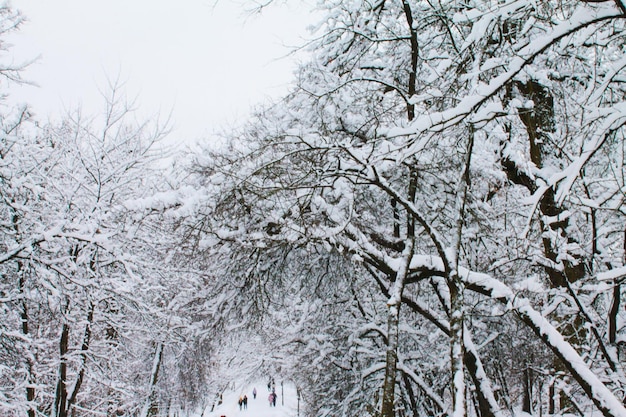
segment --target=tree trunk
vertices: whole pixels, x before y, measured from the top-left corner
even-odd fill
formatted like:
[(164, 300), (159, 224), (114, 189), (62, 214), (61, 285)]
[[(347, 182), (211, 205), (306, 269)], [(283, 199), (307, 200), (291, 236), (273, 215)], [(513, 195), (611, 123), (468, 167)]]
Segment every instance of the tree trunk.
[(617, 339), (617, 318), (619, 311), (620, 300), (621, 294), (621, 288), (620, 284), (616, 283), (614, 285), (612, 294), (613, 298), (610, 310), (608, 319), (609, 323), (609, 329), (608, 333), (609, 337), (609, 341), (611, 344), (615, 344)]
[(89, 349), (91, 336), (91, 326), (93, 321), (95, 306), (91, 302), (87, 316), (87, 321), (83, 337), (83, 341), (81, 347), (81, 365), (71, 394), (67, 403), (68, 412), (76, 401), (78, 393), (82, 385), (84, 378), (86, 362), (86, 354)]
[(415, 241), (414, 236), (413, 229), (409, 226), (409, 235), (402, 255), (403, 263), (395, 278), (387, 305), (388, 307), (388, 330), (385, 373), (383, 388), (383, 393), (381, 409), (381, 417), (395, 417), (395, 386), (397, 369), (398, 353), (399, 327), (399, 314), (406, 277), (413, 254)]
[[(549, 160), (552, 149), (548, 150), (551, 143), (551, 134), (557, 130), (554, 115), (554, 100), (549, 89), (534, 80), (530, 80), (526, 83), (516, 82), (516, 87), (525, 100), (529, 100), (535, 105), (530, 109), (520, 109), (519, 117), (525, 126), (529, 139), (529, 154), (531, 160), (537, 168), (541, 169), (545, 168), (545, 161)], [(545, 268), (553, 288), (561, 288), (566, 286), (566, 280), (571, 283), (580, 279), (585, 273), (585, 265), (579, 254), (572, 254), (574, 261), (565, 259), (561, 261), (564, 267), (562, 271), (555, 268)], [(543, 216), (556, 219), (565, 212), (565, 208), (559, 205), (555, 198), (554, 189), (550, 188), (543, 193), (539, 206), (540, 211)], [(571, 243), (575, 241), (568, 235), (567, 228), (569, 224), (568, 218), (546, 224), (541, 220), (541, 225), (544, 230), (551, 229), (567, 239)], [(559, 264), (559, 248), (555, 247), (555, 242), (547, 236), (543, 238), (544, 256), (554, 262)], [(536, 191), (538, 187), (535, 181), (524, 181), (509, 166), (506, 170), (509, 176), (515, 183), (523, 185), (532, 193)]]
[(555, 398), (556, 394), (556, 390), (555, 383), (556, 385), (556, 380), (557, 379), (553, 378), (549, 386), (548, 410), (548, 414), (552, 415), (556, 413), (556, 403)]
[[(30, 337), (29, 322), (28, 305), (26, 293), (26, 286), (24, 265), (22, 261), (17, 261), (17, 273), (18, 277), (19, 293), (21, 296), (21, 309), (20, 313), (21, 325), (21, 330), (23, 335), (28, 338)], [(33, 356), (32, 349), (29, 348), (26, 354), (26, 366), (28, 373), (26, 392), (26, 397), (28, 406), (27, 417), (36, 417), (36, 409), (34, 403), (36, 392), (33, 386), (35, 383), (35, 379), (33, 373), (34, 365), (36, 361)], [(12, 217), (12, 223), (16, 236), (20, 234), (19, 225), (19, 217), (15, 211)]]
[(395, 386), (397, 367), (397, 356), (399, 329), (399, 315), (400, 303), (389, 305), (388, 318), (388, 342), (386, 354), (386, 361), (381, 412), (381, 417), (395, 417), (394, 401), (395, 399)]
[[(28, 372), (26, 392), (26, 397), (28, 405), (28, 409), (27, 413), (28, 417), (35, 417), (36, 413), (36, 409), (34, 408), (35, 390), (33, 386), (35, 382), (33, 373), (34, 364), (31, 349), (25, 352), (26, 358), (26, 367)], [(23, 335), (28, 338), (30, 333), (29, 328), (29, 320), (27, 300), (25, 294), (25, 282), (22, 262), (18, 262), (17, 272), (19, 276), (19, 291), (22, 297), (21, 302), (21, 309), (20, 313), (21, 325), (21, 330)]]
[(463, 227), (465, 223), (465, 210), (470, 183), (470, 171), (474, 142), (474, 127), (469, 126), (468, 140), (464, 166), (460, 176), (456, 194), (455, 213), (455, 221), (456, 225), (451, 244), (452, 251), (445, 263), (447, 283), (450, 294), (450, 355), (452, 382), (451, 384), (452, 394), (453, 417), (465, 417), (467, 414), (465, 396), (466, 387), (465, 380), (465, 345), (464, 334), (465, 324), (464, 320), (465, 316), (464, 299), (465, 284), (459, 273), (459, 256), (463, 231)]
[(451, 386), (452, 392), (453, 417), (466, 417), (464, 366), (464, 358), (465, 352), (463, 339), (464, 323), (464, 285), (455, 273), (450, 279), (449, 283), (451, 312), (450, 321), (450, 351), (452, 382)]
[(68, 417), (67, 408), (67, 361), (69, 338), (69, 326), (65, 323), (63, 323), (59, 347), (60, 360), (59, 364), (57, 386), (56, 388), (55, 399), (53, 414), (54, 417)]
[(146, 401), (141, 411), (141, 417), (145, 417), (156, 416), (158, 413), (158, 405), (156, 397), (156, 385), (158, 381), (159, 372), (162, 360), (163, 352), (163, 343), (159, 342), (157, 345), (151, 374)]
[[(621, 294), (621, 285), (617, 279), (614, 283), (612, 294), (612, 302), (608, 316), (608, 332), (609, 342), (614, 345), (617, 340), (617, 323), (619, 311), (620, 302)], [(626, 229), (624, 232), (624, 261), (626, 261)]]
[(532, 402), (531, 380), (530, 369), (526, 367), (523, 373), (523, 382), (524, 390), (522, 407), (522, 411), (523, 411), (529, 414), (532, 414), (531, 406)]

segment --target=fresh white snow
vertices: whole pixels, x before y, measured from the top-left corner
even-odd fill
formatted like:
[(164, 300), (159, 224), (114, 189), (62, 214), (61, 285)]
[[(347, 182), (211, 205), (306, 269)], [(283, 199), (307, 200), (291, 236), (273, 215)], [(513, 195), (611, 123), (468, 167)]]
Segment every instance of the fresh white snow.
[[(298, 417), (298, 403), (297, 390), (293, 384), (284, 381), (281, 387), (281, 382), (276, 381), (275, 390), (277, 398), (275, 407), (270, 407), (269, 398), (270, 391), (266, 382), (259, 381), (255, 383), (230, 386), (222, 395), (222, 404), (214, 407), (211, 403), (204, 411), (204, 413), (192, 415), (191, 417), (218, 417), (222, 416), (231, 417)], [(239, 397), (245, 394), (248, 398), (248, 404), (247, 409), (240, 409), (238, 403)], [(253, 390), (255, 387), (257, 391), (257, 396), (255, 400), (253, 397)]]

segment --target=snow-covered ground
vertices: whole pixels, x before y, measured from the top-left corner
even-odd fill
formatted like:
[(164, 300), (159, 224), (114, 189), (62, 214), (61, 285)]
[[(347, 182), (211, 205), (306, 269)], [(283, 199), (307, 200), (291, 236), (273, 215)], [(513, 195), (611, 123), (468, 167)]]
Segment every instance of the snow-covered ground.
[[(298, 417), (298, 401), (296, 387), (290, 383), (284, 382), (282, 386), (280, 382), (276, 382), (275, 391), (277, 395), (276, 406), (271, 408), (268, 397), (270, 393), (268, 389), (267, 382), (259, 382), (247, 385), (235, 386), (234, 389), (228, 389), (223, 393), (222, 404), (214, 407), (213, 411), (211, 411), (212, 405), (207, 408), (203, 414), (206, 417), (219, 417), (223, 416), (230, 417)], [(245, 395), (248, 397), (248, 402), (247, 409), (240, 409), (238, 403), (239, 397)], [(254, 387), (258, 392), (255, 400), (253, 396)]]

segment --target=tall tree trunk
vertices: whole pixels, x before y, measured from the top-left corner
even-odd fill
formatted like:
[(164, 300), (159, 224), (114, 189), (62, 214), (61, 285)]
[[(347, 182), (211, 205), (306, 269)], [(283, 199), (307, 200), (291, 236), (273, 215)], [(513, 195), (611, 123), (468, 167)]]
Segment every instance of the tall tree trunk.
[(400, 303), (388, 305), (388, 342), (386, 354), (386, 362), (381, 411), (381, 417), (395, 417), (395, 386), (397, 367), (397, 356), (399, 329), (399, 315)]
[(451, 277), (449, 282), (451, 313), (450, 322), (450, 352), (452, 383), (451, 385), (452, 393), (453, 417), (466, 417), (464, 366), (464, 358), (465, 352), (463, 340), (464, 320), (464, 285), (456, 274)]
[[(502, 165), (510, 180), (527, 188), (530, 193), (542, 192), (539, 202), (539, 221), (543, 235), (542, 240), (544, 256), (553, 264), (544, 268), (547, 276), (553, 288), (566, 290), (570, 283), (576, 282), (585, 275), (585, 260), (580, 253), (571, 252), (569, 257), (563, 257), (559, 242), (563, 241), (569, 244), (576, 244), (575, 238), (568, 233), (569, 220), (567, 216), (561, 216), (567, 209), (557, 202), (554, 187), (541, 191), (536, 179), (531, 177), (511, 160), (503, 160)], [(538, 169), (548, 168), (551, 157), (556, 150), (552, 148), (552, 135), (556, 130), (554, 99), (549, 88), (534, 80), (529, 80), (525, 82), (515, 81), (514, 86), (523, 99), (534, 104), (531, 108), (520, 109), (519, 117), (525, 127), (528, 137), (528, 148), (530, 159)], [(581, 317), (577, 316), (574, 323), (566, 323), (561, 333), (575, 346), (580, 346), (586, 335), (586, 328)], [(555, 360), (553, 365), (556, 372), (566, 371), (561, 361)], [(560, 322), (564, 322), (557, 309), (553, 315)], [(558, 235), (561, 239), (553, 239), (553, 235)], [(551, 266), (562, 264), (562, 268)], [(549, 222), (543, 219), (554, 219)]]
[(403, 264), (398, 272), (390, 292), (390, 297), (387, 304), (388, 308), (388, 327), (386, 359), (385, 374), (383, 386), (383, 393), (381, 409), (381, 417), (395, 417), (395, 386), (397, 370), (400, 308), (402, 301), (402, 295), (404, 288), (406, 277), (413, 254), (414, 246), (414, 235), (410, 228), (410, 235), (405, 246), (403, 253)]
[(549, 385), (548, 411), (548, 414), (552, 415), (556, 413), (556, 398), (555, 400), (556, 392), (556, 379), (554, 378), (553, 377)]
[[(402, 264), (396, 274), (394, 282), (390, 290), (390, 296), (387, 304), (388, 308), (388, 337), (387, 344), (385, 374), (383, 386), (383, 393), (381, 409), (381, 417), (395, 417), (395, 384), (397, 371), (400, 309), (402, 302), (402, 294), (404, 290), (405, 282), (414, 253), (415, 237), (415, 222), (411, 216), (407, 216), (407, 236), (406, 241), (402, 255)], [(411, 165), (409, 176), (408, 196), (409, 200), (414, 202), (416, 197), (418, 176), (416, 165)]]
[[(515, 84), (521, 95), (535, 105), (530, 109), (520, 109), (519, 116), (526, 128), (529, 140), (529, 154), (531, 160), (538, 169), (546, 168), (546, 162), (554, 151), (551, 147), (551, 134), (556, 131), (554, 100), (550, 90), (536, 81), (530, 80), (525, 83), (519, 82)], [(574, 282), (581, 278), (585, 273), (585, 265), (583, 261), (577, 258), (579, 254), (572, 254), (574, 261), (565, 259), (561, 261), (564, 267), (561, 271), (555, 268), (545, 268), (553, 288), (566, 287), (565, 281)], [(543, 193), (539, 206), (541, 214), (547, 218), (558, 219), (566, 209), (557, 203), (555, 196), (554, 189), (550, 188)], [(568, 235), (567, 228), (569, 224), (568, 218), (557, 220), (545, 225), (542, 219), (542, 228), (546, 230), (550, 229), (564, 237), (568, 242), (573, 243), (573, 238)], [(555, 242), (546, 235), (543, 239), (544, 253), (546, 257), (555, 263), (559, 263), (559, 248), (555, 247)], [(508, 171), (509, 177), (517, 183), (525, 185), (531, 193), (536, 191), (538, 187), (534, 180), (528, 183), (520, 178), (512, 172)]]
[(522, 405), (522, 411), (523, 411), (529, 414), (532, 414), (531, 406), (532, 402), (532, 393), (531, 376), (529, 367), (527, 366), (523, 372), (523, 381), (524, 391)]
[(459, 256), (465, 220), (465, 211), (470, 183), (470, 171), (474, 142), (474, 127), (469, 126), (467, 149), (464, 164), (457, 187), (455, 207), (455, 228), (451, 244), (452, 251), (447, 260), (446, 271), (448, 288), (450, 293), (450, 355), (452, 382), (452, 394), (453, 417), (465, 417), (467, 414), (465, 398), (465, 344), (464, 338), (465, 318), (464, 297), (465, 285), (463, 280), (459, 275)]
[[(614, 345), (617, 340), (617, 322), (618, 318), (621, 294), (621, 285), (617, 279), (614, 283), (612, 294), (612, 302), (608, 316), (608, 332), (609, 342)], [(624, 232), (624, 240), (623, 244), (624, 252), (624, 257), (623, 261), (626, 262), (626, 229)]]
[(145, 417), (156, 416), (158, 413), (158, 406), (156, 396), (156, 385), (158, 381), (159, 373), (162, 361), (163, 351), (164, 346), (162, 342), (158, 342), (157, 345), (150, 377), (148, 392), (144, 406), (141, 411), (141, 417)]
[(394, 222), (393, 225), (393, 237), (397, 239), (401, 238), (400, 237), (400, 219), (399, 210), (397, 206), (397, 200), (393, 198), (391, 200), (391, 204)]
[[(35, 382), (33, 373), (34, 365), (34, 361), (32, 356), (32, 352), (29, 348), (29, 352), (26, 353), (26, 365), (28, 373), (28, 377), (26, 391), (26, 397), (28, 405), (28, 409), (27, 413), (28, 417), (35, 417), (36, 411), (34, 404), (35, 396), (36, 392), (33, 386)], [(25, 281), (22, 261), (18, 263), (19, 285), (19, 291), (22, 297), (21, 302), (21, 309), (20, 314), (22, 334), (27, 337), (30, 337), (29, 333), (29, 320), (27, 300), (25, 296)]]
[(86, 362), (86, 355), (90, 345), (91, 335), (91, 326), (93, 321), (95, 305), (91, 302), (89, 308), (87, 315), (87, 320), (83, 337), (83, 341), (81, 347), (81, 363), (75, 383), (67, 403), (67, 410), (70, 410), (76, 402), (78, 393), (82, 385), (84, 378)]
[(53, 416), (56, 417), (68, 417), (67, 408), (67, 359), (69, 340), (69, 327), (67, 323), (63, 323), (59, 346), (59, 351), (60, 359), (58, 373), (58, 377), (56, 389)]
[[(409, 73), (409, 77), (407, 89), (407, 97), (411, 98), (416, 92), (417, 68), (419, 53), (419, 47), (417, 29), (414, 21), (409, 0), (403, 0), (403, 8), (405, 16), (410, 33), (411, 57), (411, 69)], [(410, 122), (415, 118), (415, 106), (410, 100), (407, 104), (407, 118)]]
[[(29, 323), (28, 302), (26, 294), (25, 268), (23, 261), (17, 261), (18, 288), (21, 299), (20, 305), (21, 307), (20, 316), (22, 333), (26, 338), (30, 337)], [(36, 409), (34, 403), (36, 392), (34, 387), (35, 383), (35, 379), (33, 374), (36, 360), (33, 355), (33, 351), (29, 348), (26, 354), (26, 366), (28, 374), (26, 392), (26, 397), (28, 406), (27, 417), (35, 417), (36, 413)], [(19, 222), (19, 217), (15, 211), (11, 218), (14, 231), (17, 237), (20, 233)]]
[(621, 292), (621, 287), (619, 283), (615, 282), (612, 293), (612, 302), (608, 317), (609, 326), (608, 331), (609, 341), (611, 344), (615, 344), (617, 339), (617, 319), (619, 311)]

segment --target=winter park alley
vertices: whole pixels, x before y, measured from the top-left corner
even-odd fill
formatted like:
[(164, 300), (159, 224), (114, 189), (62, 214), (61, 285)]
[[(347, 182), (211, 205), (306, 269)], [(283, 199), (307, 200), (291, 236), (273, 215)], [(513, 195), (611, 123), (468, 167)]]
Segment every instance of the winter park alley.
[[(289, 383), (277, 384), (275, 390), (277, 397), (275, 406), (270, 406), (269, 396), (271, 392), (266, 383), (260, 382), (251, 384), (240, 384), (236, 383), (234, 388), (230, 387), (222, 394), (222, 403), (208, 406), (202, 414), (197, 414), (195, 417), (298, 417), (298, 399), (296, 387)], [(247, 403), (247, 407), (240, 407), (238, 403), (239, 398), (245, 395), (248, 398)], [(253, 395), (253, 391), (256, 387), (257, 393), (256, 400)]]
[[(0, 266), (0, 417), (626, 417), (626, 0), (478, 0), (194, 1), (62, 1), (29, 0), (0, 5)], [(260, 67), (281, 57), (295, 58), (292, 76), (271, 73), (276, 94), (258, 103)], [(274, 56), (266, 34), (305, 14), (313, 20), (300, 40), (274, 39), (290, 49)], [(264, 30), (243, 28), (285, 6)], [(217, 121), (215, 109), (228, 109), (233, 102), (247, 107)], [(228, 2), (241, 11), (233, 21), (219, 12)], [(49, 108), (23, 92), (37, 87)], [(95, 81), (96, 100), (89, 100), (88, 81)], [(100, 83), (87, 67), (106, 72)], [(270, 407), (273, 376), (277, 403)], [(238, 38), (254, 50), (228, 43)]]

